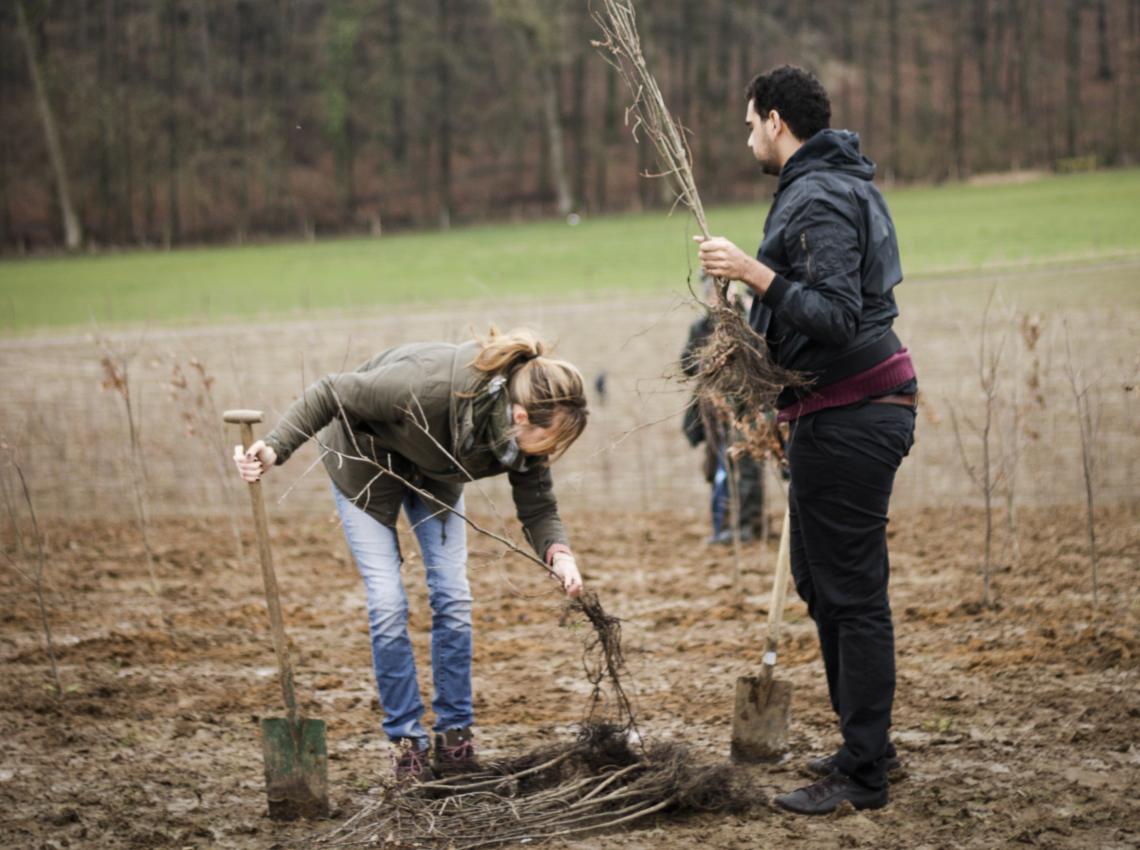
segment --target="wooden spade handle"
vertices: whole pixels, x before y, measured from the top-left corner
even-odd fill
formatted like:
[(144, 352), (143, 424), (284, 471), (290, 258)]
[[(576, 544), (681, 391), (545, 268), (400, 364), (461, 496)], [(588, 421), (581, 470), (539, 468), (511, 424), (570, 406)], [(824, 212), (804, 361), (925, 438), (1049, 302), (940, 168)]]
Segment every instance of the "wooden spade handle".
[[(285, 634), (269, 540), (268, 526), (260, 480), (248, 484), (257, 536), (262, 574), (271, 627), (273, 645), (279, 668), (279, 674), (284, 700), (291, 724), (296, 728), (298, 717), (294, 687), (294, 678)], [(240, 424), (243, 449), (247, 451), (253, 442), (253, 424), (262, 421), (261, 411), (245, 410), (226, 410), (222, 416), (226, 422)]]
[(772, 592), (769, 606), (767, 638), (765, 644), (764, 665), (769, 668), (775, 665), (775, 661), (783, 612), (785, 606), (790, 568), (790, 510), (786, 510), (781, 532)]

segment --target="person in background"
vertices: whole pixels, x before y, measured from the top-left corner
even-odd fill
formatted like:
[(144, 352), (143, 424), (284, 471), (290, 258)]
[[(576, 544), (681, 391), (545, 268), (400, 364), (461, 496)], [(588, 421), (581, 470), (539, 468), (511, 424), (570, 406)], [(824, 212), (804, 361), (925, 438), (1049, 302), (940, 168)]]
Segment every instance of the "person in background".
[[(332, 482), (332, 493), (353, 557), (364, 581), (375, 679), (384, 716), (382, 728), (396, 747), (395, 776), (402, 782), (477, 768), (472, 728), (472, 600), (466, 570), (467, 553), (463, 490), (466, 481), (502, 474), (508, 475), (518, 516), (528, 540), (570, 597), (582, 592), (582, 580), (558, 513), (549, 466), (583, 433), (588, 413), (582, 377), (572, 364), (546, 355), (546, 344), (531, 331), (522, 329), (459, 345), (431, 342), (404, 345), (382, 352), (352, 372), (328, 375), (315, 383), (287, 410), (277, 427), (247, 450), (235, 446), (234, 459), (242, 479), (253, 482), (275, 465), (283, 464), (306, 441), (315, 436), (325, 453), (323, 461)], [(408, 628), (408, 605), (401, 577), (402, 558), (395, 523), (403, 508), (422, 552), (431, 609), (431, 655), (433, 683), (434, 751), (429, 763), (430, 741), (421, 721), (424, 712)]]
[[(711, 489), (710, 512), (712, 532), (706, 543), (730, 545), (733, 541), (730, 476), (734, 474), (738, 506), (737, 526), (741, 542), (750, 542), (759, 531), (764, 501), (762, 464), (744, 452), (730, 459), (727, 450), (737, 435), (724, 415), (707, 402), (703, 402), (694, 395), (683, 415), (682, 430), (692, 447), (705, 443), (703, 470)], [(683, 373), (690, 378), (695, 377), (699, 370), (698, 353), (712, 331), (712, 316), (707, 312), (690, 325), (689, 333), (680, 360)], [(711, 294), (712, 279), (702, 276), (706, 298)]]

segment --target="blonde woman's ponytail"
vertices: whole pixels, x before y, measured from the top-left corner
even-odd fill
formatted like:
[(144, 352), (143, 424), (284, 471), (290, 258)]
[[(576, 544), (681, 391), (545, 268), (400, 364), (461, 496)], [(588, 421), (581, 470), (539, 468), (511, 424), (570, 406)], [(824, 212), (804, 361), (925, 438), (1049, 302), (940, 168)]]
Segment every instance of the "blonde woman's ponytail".
[(493, 327), (486, 338), (479, 338), (481, 349), (472, 364), (481, 371), (489, 373), (508, 373), (520, 363), (542, 356), (548, 347), (535, 332), (527, 328), (516, 328), (504, 334)]
[(578, 369), (570, 362), (545, 356), (549, 346), (533, 331), (525, 328), (517, 328), (504, 334), (492, 328), (487, 338), (478, 339), (482, 348), (473, 361), (474, 367), (486, 373), (501, 374), (507, 378), (510, 400), (524, 408), (532, 425), (550, 430), (548, 438), (534, 449), (535, 454), (543, 455), (552, 461), (560, 457), (581, 434), (587, 423), (588, 411), (583, 379)]

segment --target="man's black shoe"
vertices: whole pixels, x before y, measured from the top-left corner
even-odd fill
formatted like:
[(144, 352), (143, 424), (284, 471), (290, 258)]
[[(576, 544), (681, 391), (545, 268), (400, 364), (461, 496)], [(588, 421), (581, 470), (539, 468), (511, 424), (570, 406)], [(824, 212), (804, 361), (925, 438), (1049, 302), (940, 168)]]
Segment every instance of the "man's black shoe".
[(774, 798), (775, 803), (786, 810), (799, 814), (818, 815), (831, 813), (840, 806), (842, 802), (847, 801), (857, 810), (882, 808), (888, 801), (888, 791), (886, 787), (879, 789), (871, 789), (838, 772), (834, 772), (828, 776), (812, 784), (786, 794), (779, 795)]
[[(836, 770), (836, 760), (835, 755), (810, 760), (806, 765), (806, 774), (824, 778)], [(900, 759), (895, 755), (887, 758), (885, 767), (888, 775), (888, 781), (894, 782), (904, 777)]]

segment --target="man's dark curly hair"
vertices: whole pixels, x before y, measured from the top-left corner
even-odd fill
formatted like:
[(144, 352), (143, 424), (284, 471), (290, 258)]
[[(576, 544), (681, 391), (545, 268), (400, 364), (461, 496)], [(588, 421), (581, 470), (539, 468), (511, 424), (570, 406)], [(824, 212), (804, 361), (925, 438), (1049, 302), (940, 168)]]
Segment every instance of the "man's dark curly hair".
[(749, 84), (747, 92), (758, 115), (765, 120), (773, 108), (798, 140), (805, 141), (819, 131), (829, 127), (831, 113), (828, 95), (819, 80), (809, 72), (793, 65), (783, 65), (756, 76)]

